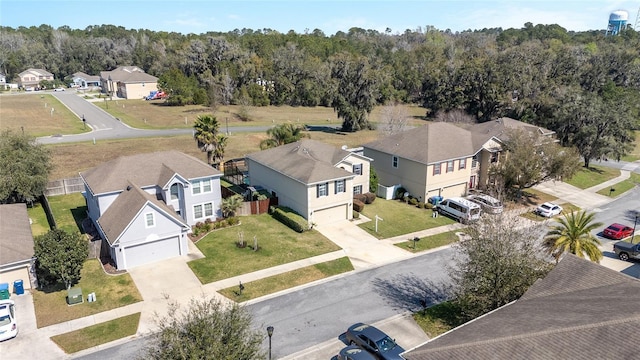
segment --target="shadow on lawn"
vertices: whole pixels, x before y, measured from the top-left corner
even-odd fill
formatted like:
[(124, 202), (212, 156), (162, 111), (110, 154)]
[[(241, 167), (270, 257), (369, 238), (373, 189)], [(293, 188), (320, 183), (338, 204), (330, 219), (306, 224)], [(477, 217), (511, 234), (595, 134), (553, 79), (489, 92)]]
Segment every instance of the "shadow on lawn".
[(375, 287), (375, 291), (386, 299), (387, 303), (395, 309), (406, 310), (414, 312), (450, 299), (451, 295), (451, 287), (442, 283), (437, 284), (429, 280), (425, 280), (412, 273), (404, 275), (398, 275), (390, 279), (375, 278), (373, 281)]
[(78, 229), (82, 235), (83, 234), (86, 233), (85, 232), (83, 228), (83, 222), (87, 217), (87, 208), (86, 206), (82, 206), (70, 210)]

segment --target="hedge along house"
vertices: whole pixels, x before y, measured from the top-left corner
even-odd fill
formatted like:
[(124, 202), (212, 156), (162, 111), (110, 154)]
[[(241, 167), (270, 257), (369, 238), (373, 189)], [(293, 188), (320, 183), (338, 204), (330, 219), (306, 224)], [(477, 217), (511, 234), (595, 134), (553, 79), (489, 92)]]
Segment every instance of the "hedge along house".
[(100, 80), (103, 92), (109, 96), (113, 96), (128, 99), (143, 99), (152, 91), (158, 91), (157, 83), (158, 78), (144, 72), (141, 68), (134, 66), (122, 66), (110, 71), (100, 71)]
[(100, 235), (108, 244), (110, 255), (118, 269), (126, 269), (189, 253), (187, 234), (195, 223), (221, 217), (220, 205), (221, 201), (220, 172), (203, 162), (191, 156), (175, 151), (165, 151), (117, 158), (80, 174), (85, 184), (84, 194), (87, 204), (88, 214)]
[(353, 218), (353, 195), (369, 191), (370, 159), (362, 155), (334, 147), (318, 141), (304, 139), (299, 141), (254, 153), (246, 156), (250, 185), (260, 186), (271, 192), (273, 196), (278, 197), (279, 204), (290, 208), (308, 220), (309, 224), (321, 225)]

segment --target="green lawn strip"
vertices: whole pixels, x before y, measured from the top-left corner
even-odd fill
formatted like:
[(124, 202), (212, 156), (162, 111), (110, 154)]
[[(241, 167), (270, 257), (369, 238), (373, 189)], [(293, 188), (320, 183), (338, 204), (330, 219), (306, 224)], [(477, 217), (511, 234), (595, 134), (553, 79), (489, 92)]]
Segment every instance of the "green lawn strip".
[(460, 311), (452, 302), (443, 302), (417, 312), (413, 314), (413, 318), (429, 338), (433, 338), (446, 332), (462, 324), (462, 322), (459, 317)]
[(56, 222), (57, 228), (70, 232), (78, 231), (82, 233), (82, 222), (86, 217), (87, 207), (82, 193), (74, 193), (72, 194), (47, 197)]
[(421, 238), (420, 240), (415, 242), (415, 250), (414, 247), (414, 241), (410, 240), (405, 242), (397, 243), (395, 245), (405, 250), (413, 252), (419, 252), (428, 250), (436, 248), (450, 244), (455, 242), (459, 240), (459, 237), (455, 234), (461, 232), (465, 232), (462, 228), (461, 230), (454, 230)]
[(34, 203), (32, 207), (27, 207), (27, 211), (29, 218), (31, 221), (31, 230), (34, 237), (47, 233), (50, 229), (44, 210), (40, 203)]
[[(596, 193), (611, 197), (615, 197), (622, 194), (627, 191), (633, 188), (640, 183), (640, 174), (630, 173), (630, 178), (622, 181), (611, 186), (601, 190)], [(610, 189), (614, 189), (616, 191), (610, 191)]]
[[(195, 244), (206, 257), (187, 263), (203, 284), (295, 261), (339, 250), (339, 247), (315, 230), (298, 233), (279, 222), (267, 214), (240, 217), (241, 225), (211, 232)], [(239, 234), (243, 235), (244, 240), (248, 246), (240, 248), (235, 245), (239, 238)], [(253, 251), (254, 235), (258, 242), (259, 251)]]
[(141, 314), (140, 312), (133, 314), (108, 321), (70, 332), (50, 337), (54, 342), (67, 353), (70, 354), (99, 345), (104, 344), (119, 339), (136, 334)]
[(566, 180), (567, 183), (582, 189), (586, 189), (617, 177), (621, 174), (619, 169), (593, 165), (588, 168), (589, 169), (583, 167), (570, 179)]
[[(66, 300), (67, 290), (62, 286), (32, 291), (37, 323), (39, 328), (91, 315), (135, 303), (143, 300), (129, 274), (124, 274), (113, 276), (105, 274), (100, 263), (97, 259), (92, 259), (85, 262), (81, 274), (82, 278), (76, 286), (82, 288), (85, 301), (78, 305), (68, 306)], [(96, 302), (86, 302), (87, 295), (94, 291), (96, 295)]]
[[(386, 200), (379, 198), (372, 203), (366, 205), (361, 213), (372, 220), (358, 225), (358, 226), (372, 235), (380, 239), (389, 238), (418, 231), (450, 224), (455, 223), (455, 221), (445, 216), (432, 217), (432, 211), (427, 209), (421, 209), (415, 206), (396, 200)], [(383, 219), (378, 221), (377, 233), (375, 215)]]
[(287, 289), (321, 279), (353, 270), (353, 266), (347, 256), (338, 259), (302, 268), (281, 274), (243, 284), (244, 288), (241, 295), (239, 295), (239, 288), (236, 286), (224, 289), (218, 292), (228, 298), (237, 302), (242, 302)]

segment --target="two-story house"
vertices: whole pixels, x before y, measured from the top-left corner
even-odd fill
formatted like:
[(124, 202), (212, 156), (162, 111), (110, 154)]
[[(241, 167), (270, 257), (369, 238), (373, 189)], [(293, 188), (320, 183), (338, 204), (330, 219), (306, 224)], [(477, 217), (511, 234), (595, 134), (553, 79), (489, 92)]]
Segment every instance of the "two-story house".
[(127, 269), (137, 266), (188, 253), (187, 235), (196, 223), (221, 217), (220, 205), (221, 201), (220, 172), (203, 162), (191, 156), (175, 151), (165, 151), (117, 158), (80, 174), (85, 184), (85, 197), (89, 216), (101, 236), (109, 244), (110, 254), (118, 269)]
[(250, 185), (263, 187), (278, 197), (279, 204), (290, 208), (308, 220), (310, 224), (320, 225), (342, 220), (353, 219), (353, 195), (369, 191), (370, 159), (360, 154), (335, 147), (315, 140), (304, 139), (299, 141), (254, 153), (246, 156)]
[(137, 66), (121, 66), (113, 70), (100, 72), (100, 80), (103, 92), (108, 95), (128, 99), (142, 99), (149, 95), (150, 92), (158, 90), (157, 84), (158, 78), (147, 73)]
[(18, 74), (18, 86), (23, 89), (29, 89), (27, 88), (35, 89), (39, 88), (40, 82), (44, 80), (49, 81), (54, 81), (54, 75), (46, 70), (30, 68)]

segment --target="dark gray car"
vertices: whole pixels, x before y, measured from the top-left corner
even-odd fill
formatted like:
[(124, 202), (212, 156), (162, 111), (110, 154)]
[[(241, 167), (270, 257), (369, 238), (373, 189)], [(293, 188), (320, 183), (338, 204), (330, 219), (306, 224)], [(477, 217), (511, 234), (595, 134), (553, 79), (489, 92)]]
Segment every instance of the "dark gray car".
[(640, 243), (636, 244), (633, 244), (629, 242), (623, 241), (619, 241), (614, 244), (614, 251), (618, 256), (620, 260), (627, 261), (630, 259), (636, 259), (640, 260)]
[(373, 326), (361, 323), (356, 323), (348, 328), (346, 334), (346, 338), (352, 345), (356, 345), (366, 350), (380, 359), (385, 360), (402, 360), (400, 354), (404, 352), (405, 350), (386, 334)]

